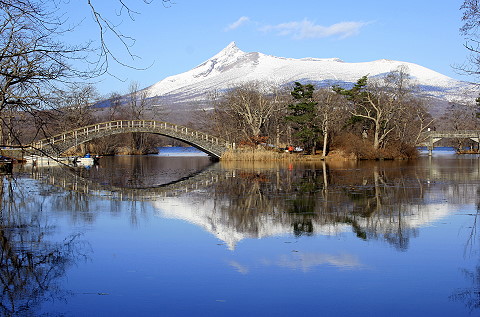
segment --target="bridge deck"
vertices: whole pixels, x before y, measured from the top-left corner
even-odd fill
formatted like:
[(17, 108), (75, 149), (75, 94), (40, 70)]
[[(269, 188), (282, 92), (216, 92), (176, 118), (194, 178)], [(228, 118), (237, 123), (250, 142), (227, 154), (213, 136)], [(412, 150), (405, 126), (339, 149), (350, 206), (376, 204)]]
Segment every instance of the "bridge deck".
[(424, 132), (421, 140), (418, 145), (427, 147), (429, 151), (429, 155), (432, 155), (433, 147), (434, 149), (434, 144), (442, 139), (447, 138), (457, 139), (455, 138), (464, 139), (470, 139), (480, 144), (480, 130), (459, 130), (457, 131), (432, 131)]
[(44, 139), (35, 142), (30, 145), (33, 150), (49, 155), (58, 155), (70, 148), (97, 138), (123, 133), (150, 133), (164, 135), (182, 141), (199, 149), (214, 157), (219, 158), (229, 148), (233, 147), (234, 145), (218, 137), (213, 136), (203, 132), (191, 129), (187, 127), (167, 122), (148, 120), (116, 120), (87, 126), (69, 131)]

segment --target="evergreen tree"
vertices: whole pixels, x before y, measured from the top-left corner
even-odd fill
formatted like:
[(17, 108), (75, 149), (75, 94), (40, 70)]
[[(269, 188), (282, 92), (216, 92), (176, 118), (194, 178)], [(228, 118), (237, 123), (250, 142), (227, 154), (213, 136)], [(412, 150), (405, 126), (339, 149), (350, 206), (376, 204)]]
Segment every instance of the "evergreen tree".
[[(343, 96), (354, 105), (363, 104), (367, 98), (367, 93), (366, 89), (367, 85), (368, 77), (366, 75), (357, 80), (357, 81), (351, 89), (346, 89), (336, 85), (332, 87), (332, 90), (338, 94)], [(369, 123), (365, 123), (365, 118), (361, 116), (357, 116), (351, 113), (351, 117), (347, 120), (346, 124), (350, 126), (354, 126), (356, 124), (361, 123), (364, 125), (364, 129)]]
[(355, 103), (364, 103), (367, 97), (368, 92), (366, 90), (368, 78), (367, 76), (364, 76), (357, 80), (357, 81), (354, 86), (350, 89), (347, 89), (336, 86), (333, 87), (333, 91), (346, 97), (346, 99)]
[(358, 119), (365, 120), (369, 128), (373, 130), (373, 148), (377, 150), (384, 147), (388, 140), (394, 138), (395, 132), (398, 131), (400, 120), (407, 115), (406, 111), (411, 111), (411, 104), (413, 99), (410, 97), (412, 93), (408, 81), (409, 76), (404, 69), (399, 69), (391, 72), (384, 77), (383, 81), (377, 80), (367, 83), (368, 79), (366, 76), (361, 77), (351, 89), (346, 89), (338, 87), (334, 87), (334, 91), (346, 97), (351, 103), (349, 112), (353, 116), (351, 122), (358, 122)]
[(310, 84), (303, 85), (299, 82), (295, 82), (295, 85), (291, 94), (295, 101), (293, 104), (288, 105), (291, 114), (287, 116), (287, 120), (293, 123), (293, 128), (295, 132), (294, 136), (298, 138), (302, 145), (306, 150), (310, 150), (312, 154), (315, 154), (317, 142), (321, 134), (321, 129), (317, 119), (316, 110), (317, 102), (313, 99), (314, 86)]

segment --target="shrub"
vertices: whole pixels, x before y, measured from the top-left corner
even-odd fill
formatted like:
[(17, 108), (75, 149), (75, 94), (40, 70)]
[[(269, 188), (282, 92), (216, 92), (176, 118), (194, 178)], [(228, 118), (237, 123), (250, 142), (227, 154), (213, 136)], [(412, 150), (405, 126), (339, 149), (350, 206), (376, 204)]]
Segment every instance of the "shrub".
[(417, 148), (399, 141), (390, 142), (385, 148), (374, 150), (372, 143), (368, 139), (364, 139), (357, 135), (350, 133), (345, 133), (336, 137), (334, 144), (331, 146), (342, 151), (346, 154), (353, 154), (356, 159), (365, 159), (369, 160), (380, 159), (399, 159), (414, 158), (418, 156)]

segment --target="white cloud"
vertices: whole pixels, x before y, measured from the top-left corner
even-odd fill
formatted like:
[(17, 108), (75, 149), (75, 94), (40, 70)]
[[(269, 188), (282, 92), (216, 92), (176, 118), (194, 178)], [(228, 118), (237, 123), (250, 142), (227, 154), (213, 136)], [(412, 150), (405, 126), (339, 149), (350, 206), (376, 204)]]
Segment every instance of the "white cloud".
[[(297, 252), (285, 255), (282, 255), (277, 259), (272, 260), (267, 258), (263, 258), (258, 261), (261, 266), (276, 266), (296, 270), (301, 270), (304, 272), (308, 272), (317, 267), (322, 266), (330, 266), (335, 267), (341, 270), (363, 270), (368, 268), (354, 255), (350, 254), (337, 254), (339, 255), (316, 253), (306, 253)], [(232, 260), (227, 263), (241, 274), (247, 274), (251, 271), (248, 266)], [(251, 265), (254, 267), (258, 267), (257, 263), (256, 265)]]
[(242, 16), (236, 21), (232, 23), (225, 28), (225, 31), (230, 31), (236, 29), (247, 22), (250, 21), (250, 18), (245, 16)]
[(245, 274), (249, 273), (249, 269), (248, 267), (237, 262), (238, 261), (230, 261), (229, 264), (233, 267), (240, 273), (245, 275)]
[(344, 270), (363, 269), (364, 267), (356, 256), (348, 254), (332, 255), (328, 254), (306, 253), (300, 253), (292, 255), (283, 255), (277, 263), (278, 266), (285, 267), (292, 269), (300, 269), (306, 272), (315, 267), (324, 265), (328, 265), (336, 267)]
[(361, 28), (370, 23), (366, 22), (356, 22), (354, 21), (337, 23), (330, 26), (326, 26), (318, 25), (307, 19), (302, 20), (304, 21), (283, 23), (275, 25), (265, 26), (261, 28), (262, 31), (267, 32), (277, 32), (277, 35), (284, 36), (291, 36), (296, 39), (319, 38), (323, 38), (333, 36), (337, 36), (342, 39), (359, 34)]

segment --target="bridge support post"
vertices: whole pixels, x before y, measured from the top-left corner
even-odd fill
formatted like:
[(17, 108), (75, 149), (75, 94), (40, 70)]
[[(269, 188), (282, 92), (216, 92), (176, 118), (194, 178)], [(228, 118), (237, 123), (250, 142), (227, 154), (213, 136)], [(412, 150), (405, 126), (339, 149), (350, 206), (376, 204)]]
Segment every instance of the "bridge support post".
[(429, 141), (427, 146), (428, 150), (428, 154), (430, 158), (431, 157), (433, 153), (433, 150), (435, 141), (430, 134)]

